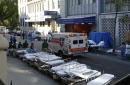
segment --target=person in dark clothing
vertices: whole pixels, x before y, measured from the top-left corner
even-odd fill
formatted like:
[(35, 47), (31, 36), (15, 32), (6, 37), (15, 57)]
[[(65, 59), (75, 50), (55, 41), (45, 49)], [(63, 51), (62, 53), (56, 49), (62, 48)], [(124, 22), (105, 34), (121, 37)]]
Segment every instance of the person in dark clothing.
[(15, 36), (13, 36), (12, 39), (13, 44), (17, 42), (15, 41), (17, 41)]
[(18, 48), (22, 48), (22, 43), (20, 41), (18, 44)]
[(13, 48), (13, 44), (10, 40), (9, 45), (9, 49)]
[(31, 43), (30, 48), (33, 49), (34, 47), (34, 43)]
[(44, 40), (43, 44), (42, 42), (42, 49), (43, 51), (47, 51), (48, 49), (48, 45), (47, 40)]
[(10, 39), (11, 44), (13, 41), (13, 36), (11, 34)]
[(121, 58), (124, 59), (125, 59), (125, 56), (126, 44), (125, 45), (124, 41), (120, 47), (121, 53)]
[(16, 43), (13, 43), (13, 48), (16, 49)]
[(26, 39), (25, 42), (23, 44), (23, 48), (28, 48), (28, 43)]
[(0, 85), (6, 85), (4, 83), (0, 78)]
[(30, 47), (27, 49), (27, 52), (30, 53), (36, 53), (37, 52), (35, 48), (34, 50), (34, 43), (31, 43)]
[(22, 33), (23, 41), (25, 38), (25, 32)]

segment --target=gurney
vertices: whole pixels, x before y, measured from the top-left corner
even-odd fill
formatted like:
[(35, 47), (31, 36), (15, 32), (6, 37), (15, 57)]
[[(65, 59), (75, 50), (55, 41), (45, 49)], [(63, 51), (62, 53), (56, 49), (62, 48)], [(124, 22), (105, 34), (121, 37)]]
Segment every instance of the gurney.
[[(50, 66), (48, 67), (52, 66), (51, 65), (55, 63), (56, 64), (61, 63), (61, 60), (63, 63), (63, 60), (61, 59), (62, 58), (55, 55), (51, 55), (46, 53), (45, 54), (41, 53), (38, 54), (34, 56), (38, 56), (35, 58), (35, 63), (34, 61), (35, 67), (37, 67), (40, 71), (41, 69), (42, 68)], [(60, 62), (57, 61), (58, 59), (59, 61)], [(51, 62), (52, 60), (53, 62)], [(55, 61), (56, 62), (54, 62), (54, 61)], [(49, 64), (49, 62), (50, 62), (50, 63)], [(51, 64), (51, 63), (52, 63), (52, 64)]]
[(22, 49), (18, 50), (15, 50), (14, 54), (16, 55), (14, 56), (20, 58), (22, 54), (23, 55), (29, 52), (26, 51), (26, 49)]
[(95, 79), (87, 83), (87, 85), (107, 85), (113, 80), (114, 76), (115, 75), (109, 74), (104, 74)]
[(39, 67), (38, 67), (40, 71), (47, 72), (45, 73), (52, 75), (50, 73), (50, 69), (55, 66), (61, 65), (61, 64), (65, 63), (64, 60), (52, 60), (54, 61), (50, 61), (44, 62), (44, 65), (43, 65)]
[(53, 73), (53, 79), (59, 80), (63, 83), (69, 85), (67, 84), (74, 85), (82, 85), (86, 84), (86, 79), (83, 78), (79, 76), (72, 73), (72, 68), (74, 72), (76, 69), (77, 68), (81, 68), (79, 69), (84, 68), (88, 68), (85, 64), (81, 64), (75, 61), (71, 61), (71, 62), (66, 63), (56, 67), (52, 67), (52, 72), (50, 73)]

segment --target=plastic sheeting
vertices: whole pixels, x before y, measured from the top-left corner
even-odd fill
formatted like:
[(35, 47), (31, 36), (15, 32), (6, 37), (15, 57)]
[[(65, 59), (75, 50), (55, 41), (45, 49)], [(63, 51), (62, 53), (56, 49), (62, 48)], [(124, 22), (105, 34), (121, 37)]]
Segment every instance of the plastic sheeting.
[(113, 41), (110, 33), (108, 32), (90, 32), (89, 36), (89, 40), (94, 40), (92, 41), (96, 42), (97, 45), (100, 41), (104, 41), (105, 43), (103, 47), (106, 48), (111, 48), (112, 46)]
[(114, 77), (114, 75), (108, 74), (104, 74), (99, 77), (89, 82), (87, 85), (107, 85), (111, 80), (112, 82), (112, 80)]

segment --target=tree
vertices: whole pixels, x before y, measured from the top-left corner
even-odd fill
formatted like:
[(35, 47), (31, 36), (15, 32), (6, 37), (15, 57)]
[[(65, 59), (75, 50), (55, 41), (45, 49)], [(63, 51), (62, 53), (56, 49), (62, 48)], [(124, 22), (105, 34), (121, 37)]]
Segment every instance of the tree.
[(14, 28), (15, 27), (17, 27), (18, 23), (18, 11), (17, 0), (1, 0), (0, 3), (0, 25), (3, 25), (9, 27), (10, 26)]
[(120, 18), (120, 22), (124, 25), (128, 25), (126, 24), (130, 23), (130, 18), (127, 14), (125, 15)]
[(116, 28), (117, 26), (116, 25), (118, 16), (118, 12), (120, 12), (122, 7), (123, 7), (126, 2), (127, 4), (127, 0), (111, 0), (111, 4), (112, 2), (115, 6), (115, 18), (114, 22), (115, 22), (114, 30), (114, 34), (113, 47), (113, 53), (115, 53), (116, 43)]

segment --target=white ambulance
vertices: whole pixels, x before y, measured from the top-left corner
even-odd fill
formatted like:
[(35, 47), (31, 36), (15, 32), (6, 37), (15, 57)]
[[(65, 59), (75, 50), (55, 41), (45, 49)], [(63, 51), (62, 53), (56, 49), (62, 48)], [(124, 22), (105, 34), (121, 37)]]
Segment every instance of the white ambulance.
[(48, 43), (49, 49), (52, 51), (50, 52), (57, 53), (61, 56), (64, 55), (70, 55), (86, 52), (88, 52), (87, 39), (87, 35), (84, 33), (68, 33), (64, 32), (66, 33), (52, 33)]

